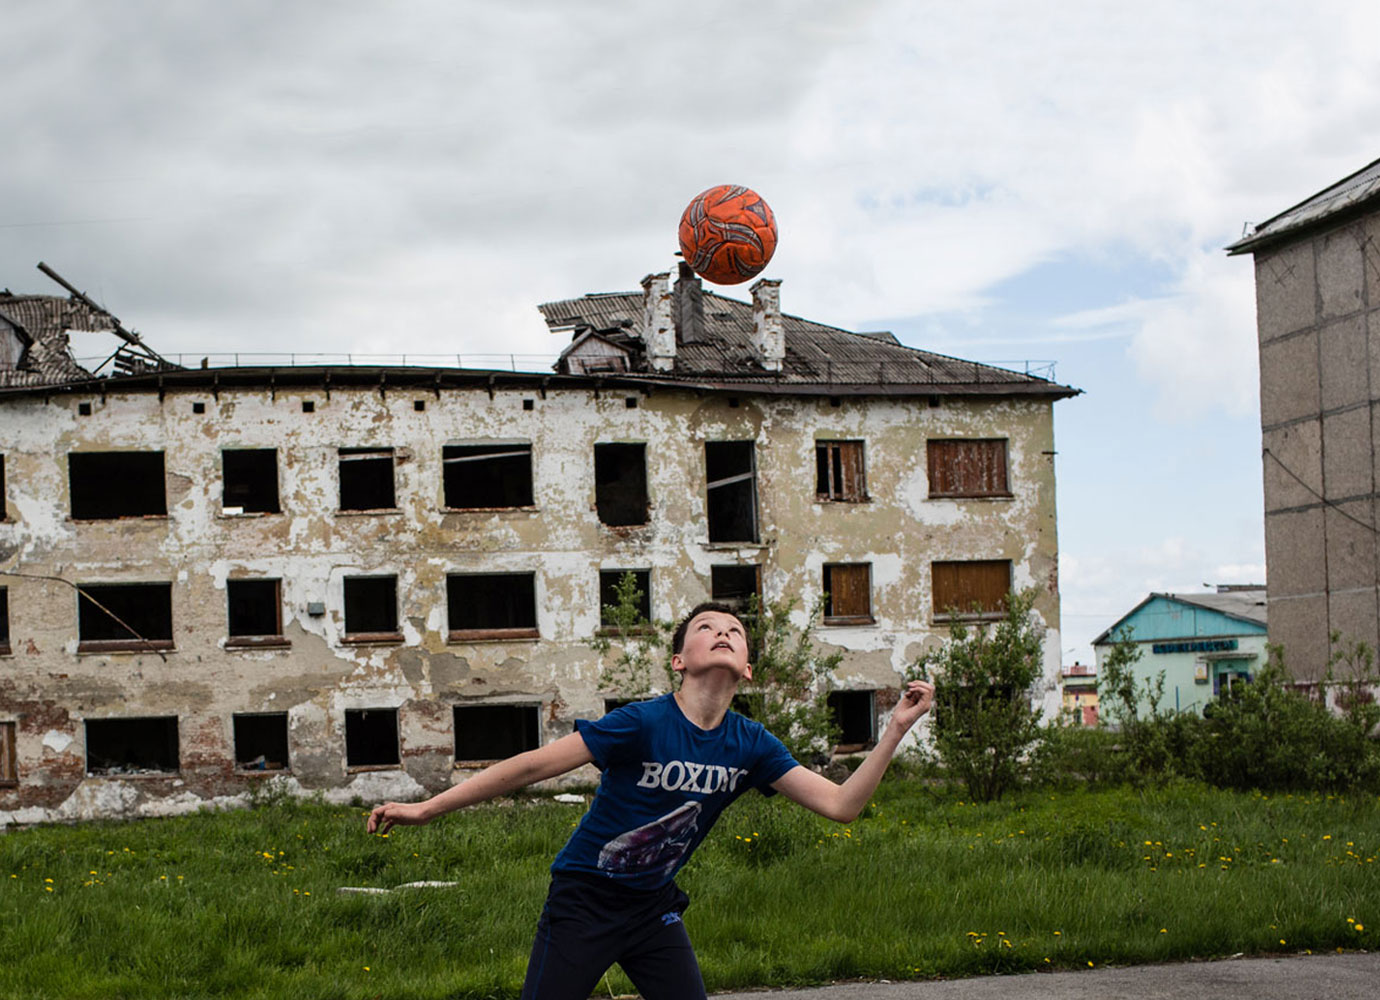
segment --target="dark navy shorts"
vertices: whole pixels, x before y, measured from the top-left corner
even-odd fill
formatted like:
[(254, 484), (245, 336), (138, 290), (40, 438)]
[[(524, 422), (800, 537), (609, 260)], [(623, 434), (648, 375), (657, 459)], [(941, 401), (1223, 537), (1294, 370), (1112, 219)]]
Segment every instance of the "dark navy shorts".
[(617, 962), (646, 1000), (703, 1000), (707, 993), (681, 916), (689, 899), (673, 882), (658, 890), (629, 889), (602, 877), (554, 874), (546, 903), (540, 918), (522, 993), (523, 1000), (586, 1000), (609, 967)]

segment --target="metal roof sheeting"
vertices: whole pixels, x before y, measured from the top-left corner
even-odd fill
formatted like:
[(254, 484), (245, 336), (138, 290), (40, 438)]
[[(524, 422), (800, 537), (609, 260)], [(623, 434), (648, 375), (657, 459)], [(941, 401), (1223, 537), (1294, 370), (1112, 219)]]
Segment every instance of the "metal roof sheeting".
[(93, 377), (90, 373), (72, 358), (67, 330), (95, 331), (111, 331), (114, 322), (108, 315), (66, 298), (42, 295), (19, 295), (5, 291), (0, 293), (0, 317), (22, 330), (30, 341), (16, 369), (0, 369), (0, 387), (54, 385)]
[(1253, 228), (1249, 234), (1226, 248), (1229, 254), (1252, 252), (1360, 206), (1380, 195), (1380, 160), (1376, 160), (1364, 168)]

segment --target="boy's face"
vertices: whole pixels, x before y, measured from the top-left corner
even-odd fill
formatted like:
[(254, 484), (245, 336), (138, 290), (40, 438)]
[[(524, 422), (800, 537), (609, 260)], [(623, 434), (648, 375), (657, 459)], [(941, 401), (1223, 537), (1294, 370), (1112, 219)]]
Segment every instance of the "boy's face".
[(707, 611), (695, 616), (689, 623), (681, 652), (672, 656), (672, 666), (675, 671), (690, 674), (717, 669), (728, 669), (740, 680), (751, 679), (751, 668), (748, 662), (748, 643), (744, 627), (737, 617), (721, 612)]

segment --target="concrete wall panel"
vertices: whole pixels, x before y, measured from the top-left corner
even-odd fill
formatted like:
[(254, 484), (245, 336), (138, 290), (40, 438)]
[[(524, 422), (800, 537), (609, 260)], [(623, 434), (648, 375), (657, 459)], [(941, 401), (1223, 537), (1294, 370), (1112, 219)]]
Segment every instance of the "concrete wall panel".
[(1374, 586), (1353, 590), (1334, 592), (1330, 595), (1328, 624), (1330, 632), (1338, 632), (1343, 643), (1359, 640), (1368, 643), (1372, 649), (1380, 648), (1380, 622), (1377, 618), (1377, 592)]
[(1264, 502), (1266, 512), (1316, 503), (1322, 489), (1321, 421), (1314, 420), (1270, 429), (1262, 433), (1262, 447), (1270, 453), (1263, 457)]
[(1367, 408), (1357, 408), (1322, 417), (1323, 449), (1324, 495), (1334, 500), (1371, 494), (1374, 490), (1374, 470), (1372, 466), (1371, 415)]
[(1303, 242), (1259, 254), (1255, 262), (1258, 329), (1262, 345), (1293, 332), (1314, 326), (1318, 316), (1314, 253), (1311, 242)]
[(1370, 382), (1365, 317), (1359, 312), (1325, 326), (1319, 332), (1319, 361), (1321, 372), (1321, 406), (1323, 410), (1331, 410), (1364, 402), (1369, 399)]
[(1324, 520), (1321, 507), (1307, 510), (1267, 514), (1265, 520), (1266, 548), (1271, 560), (1267, 584), (1272, 617), (1276, 600), (1282, 597), (1321, 593), (1326, 583)]
[(1364, 228), (1360, 222), (1321, 234), (1317, 240), (1317, 276), (1320, 319), (1325, 320), (1354, 313), (1363, 306), (1364, 271), (1362, 255), (1359, 251), (1364, 238)]
[(1264, 427), (1317, 414), (1320, 407), (1320, 386), (1317, 337), (1313, 334), (1306, 334), (1263, 344), (1260, 350), (1261, 380), (1261, 420)]
[(1327, 586), (1330, 591), (1348, 590), (1360, 587), (1373, 588), (1376, 582), (1375, 571), (1377, 552), (1376, 533), (1370, 525), (1374, 506), (1373, 501), (1368, 500), (1344, 504), (1325, 510)]
[(1302, 681), (1317, 681), (1326, 673), (1329, 651), (1326, 624), (1328, 620), (1327, 602), (1323, 594), (1304, 597), (1271, 598), (1270, 605), (1269, 638), (1271, 643), (1282, 646), (1286, 663), (1296, 679)]

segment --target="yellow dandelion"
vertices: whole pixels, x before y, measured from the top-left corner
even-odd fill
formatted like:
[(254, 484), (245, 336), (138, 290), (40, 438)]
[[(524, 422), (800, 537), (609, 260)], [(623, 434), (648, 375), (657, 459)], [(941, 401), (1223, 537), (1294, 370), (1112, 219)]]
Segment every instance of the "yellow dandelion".
[(1364, 931), (1364, 925), (1360, 923), (1356, 923), (1354, 926), (1355, 930), (1359, 932)]

